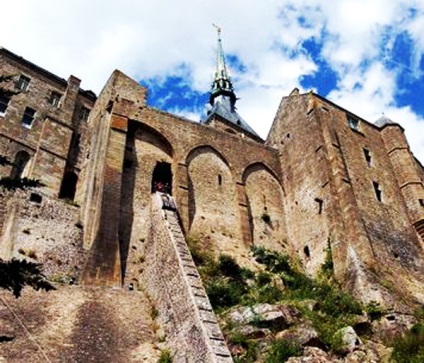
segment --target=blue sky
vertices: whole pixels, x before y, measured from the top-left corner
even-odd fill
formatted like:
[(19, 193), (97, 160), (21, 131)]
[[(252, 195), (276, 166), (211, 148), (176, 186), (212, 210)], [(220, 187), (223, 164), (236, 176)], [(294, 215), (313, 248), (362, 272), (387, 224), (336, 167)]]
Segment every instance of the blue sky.
[(303, 92), (313, 90), (372, 123), (383, 113), (403, 126), (414, 154), (424, 163), (424, 117), (423, 86), (424, 60), (424, 2), (420, 0), (339, 0), (335, 1), (321, 0), (181, 0), (174, 2), (167, 0), (120, 0), (63, 0), (59, 2), (52, 0), (13, 0), (2, 5), (7, 14), (19, 14), (19, 23), (14, 16), (4, 17), (0, 25), (0, 45), (65, 78), (72, 74), (82, 79), (82, 86), (98, 93), (114, 69), (119, 69), (149, 88), (149, 104), (197, 121), (204, 112), (215, 63), (216, 33), (211, 23), (221, 25), (223, 42), (237, 95), (240, 99), (237, 104), (239, 113), (262, 137), (266, 137), (281, 99), (297, 87)]

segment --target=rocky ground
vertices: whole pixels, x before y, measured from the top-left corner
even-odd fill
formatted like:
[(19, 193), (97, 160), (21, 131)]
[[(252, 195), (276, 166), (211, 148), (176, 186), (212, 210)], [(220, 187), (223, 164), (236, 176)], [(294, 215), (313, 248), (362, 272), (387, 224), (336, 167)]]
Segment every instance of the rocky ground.
[(25, 288), (21, 297), (16, 300), (11, 293), (4, 291), (0, 292), (0, 362), (16, 363), (21, 362), (31, 363), (42, 362), (100, 362), (104, 363), (145, 362), (156, 362), (160, 354), (161, 343), (157, 343), (156, 325), (152, 318), (152, 308), (144, 293), (137, 291), (130, 291), (122, 289), (92, 288), (62, 285), (56, 291), (46, 292)]
[[(237, 362), (276, 362), (303, 363), (309, 362), (318, 363), (368, 363), (389, 362), (393, 349), (383, 344), (391, 336), (397, 336), (409, 330), (417, 320), (414, 316), (392, 313), (373, 319), (366, 314), (358, 315), (352, 326), (346, 326), (335, 331), (332, 347), (322, 337), (320, 332), (301, 310), (289, 303), (271, 304), (264, 303), (251, 306), (238, 306), (231, 309), (220, 317), (228, 339), (230, 351)], [(315, 309), (315, 302), (309, 302), (307, 309)]]

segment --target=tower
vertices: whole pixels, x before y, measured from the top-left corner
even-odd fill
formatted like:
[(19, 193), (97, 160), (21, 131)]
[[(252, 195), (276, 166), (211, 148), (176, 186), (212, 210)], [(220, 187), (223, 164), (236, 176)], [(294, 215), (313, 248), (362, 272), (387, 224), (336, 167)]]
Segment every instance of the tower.
[(262, 143), (264, 142), (237, 112), (235, 106), (237, 99), (230, 76), (229, 70), (227, 67), (221, 39), (221, 28), (215, 25), (217, 32), (217, 45), (216, 66), (213, 80), (211, 88), (209, 102), (211, 107), (207, 114), (206, 118), (200, 122), (230, 133), (236, 134), (242, 137), (248, 137)]

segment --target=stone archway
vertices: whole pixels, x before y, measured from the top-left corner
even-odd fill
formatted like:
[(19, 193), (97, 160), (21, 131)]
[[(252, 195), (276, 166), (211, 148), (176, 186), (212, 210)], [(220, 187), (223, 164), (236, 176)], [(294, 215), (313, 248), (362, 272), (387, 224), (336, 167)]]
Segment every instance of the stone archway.
[(192, 150), (188, 155), (186, 162), (188, 169), (190, 234), (197, 237), (202, 240), (203, 244), (213, 248), (217, 248), (220, 252), (227, 252), (236, 247), (237, 243), (241, 241), (241, 231), (235, 184), (232, 172), (228, 163), (224, 157), (216, 150), (209, 146), (201, 146)]
[(260, 245), (273, 250), (283, 251), (285, 248), (287, 236), (285, 217), (283, 209), (283, 190), (280, 183), (274, 173), (262, 163), (255, 163), (246, 168), (243, 174), (243, 181), (245, 188), (248, 203), (250, 234), (251, 242), (255, 245)]
[(11, 172), (10, 177), (14, 179), (21, 178), (25, 176), (27, 167), (29, 163), (30, 158), (31, 158), (29, 153), (23, 150), (22, 150), (18, 152), (17, 153), (14, 160), (13, 165)]
[(157, 191), (166, 193), (172, 195), (172, 175), (171, 164), (166, 162), (157, 162), (152, 174), (152, 178), (151, 189), (152, 193)]

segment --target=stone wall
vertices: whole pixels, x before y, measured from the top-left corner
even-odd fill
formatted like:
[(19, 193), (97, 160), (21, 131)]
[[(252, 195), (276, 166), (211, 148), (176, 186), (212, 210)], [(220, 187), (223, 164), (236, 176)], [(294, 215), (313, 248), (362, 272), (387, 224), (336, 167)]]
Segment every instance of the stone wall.
[[(22, 176), (39, 179), (44, 183), (43, 193), (58, 197), (65, 169), (78, 171), (81, 167), (81, 155), (85, 153), (85, 120), (80, 119), (80, 111), (82, 107), (91, 108), (95, 99), (95, 95), (79, 89), (80, 80), (72, 76), (66, 81), (2, 48), (0, 52), (0, 74), (4, 76), (10, 75), (14, 78), (9, 81), (0, 83), (0, 87), (18, 93), (10, 98), (7, 109), (4, 115), (0, 115), (0, 155), (6, 156), (10, 161), (14, 161), (16, 154), (21, 151), (25, 151), (31, 156)], [(32, 124), (28, 126), (22, 124), (22, 119), (27, 106), (36, 111)], [(17, 82), (22, 75), (30, 79), (27, 90), (20, 90), (17, 86)], [(11, 171), (11, 166), (0, 168), (0, 176), (8, 176)], [(51, 99), (52, 91), (60, 96), (60, 103), (52, 104)], [(78, 133), (83, 141), (77, 144), (72, 142)], [(75, 148), (72, 163), (69, 159), (70, 151)]]
[[(385, 302), (391, 304), (393, 300), (382, 285), (399, 286), (399, 295), (413, 295), (422, 300), (422, 295), (416, 287), (417, 281), (421, 281), (420, 272), (423, 268), (421, 247), (409, 218), (407, 207), (399, 187), (396, 174), (407, 174), (408, 170), (394, 169), (379, 128), (314, 94), (299, 95), (295, 93), (283, 99), (267, 141), (269, 145), (279, 148), (282, 166), (283, 182), (286, 194), (286, 210), (288, 234), (291, 243), (310, 273), (318, 272), (326, 256), (326, 250), (329, 242), (334, 263), (336, 277), (360, 298)], [(357, 127), (352, 127), (349, 123), (350, 118), (357, 120)], [(404, 280), (403, 284), (398, 283), (400, 279)]]
[(174, 362), (223, 362), (233, 362), (226, 344), (194, 263), (192, 259), (179, 223), (176, 211), (162, 209), (162, 202), (159, 192), (152, 197), (151, 214), (151, 232), (146, 247), (146, 256), (144, 280), (148, 292), (154, 300), (159, 312), (159, 319), (164, 324), (166, 331), (167, 343), (174, 355)]
[(78, 207), (67, 204), (63, 201), (43, 196), (36, 190), (25, 192), (21, 191), (9, 192), (2, 190), (0, 203), (3, 207), (0, 241), (0, 258), (5, 259), (15, 258), (23, 259), (42, 264), (45, 275), (54, 280), (66, 280), (72, 277), (79, 278), (85, 261), (85, 254), (82, 248), (82, 227), (78, 218), (79, 212)]

